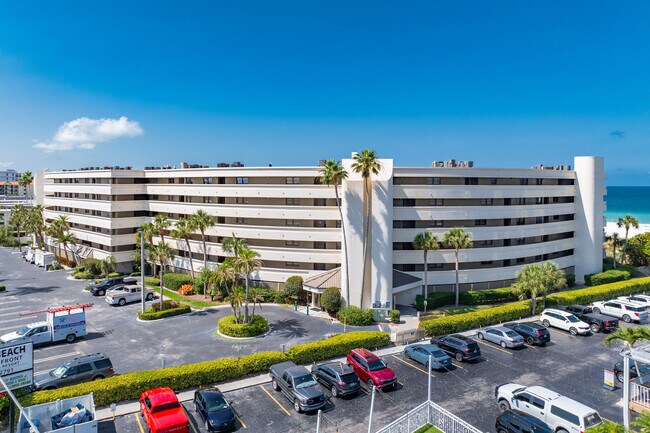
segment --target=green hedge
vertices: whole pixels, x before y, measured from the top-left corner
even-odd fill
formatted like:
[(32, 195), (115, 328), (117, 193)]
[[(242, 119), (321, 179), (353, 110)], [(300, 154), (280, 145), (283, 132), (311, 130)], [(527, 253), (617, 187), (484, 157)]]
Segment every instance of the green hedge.
[(144, 315), (140, 310), (138, 313), (138, 318), (142, 320), (156, 320), (168, 317), (174, 316), (191, 312), (191, 309), (188, 305), (182, 304), (179, 306), (174, 308), (170, 308), (159, 311), (152, 308), (146, 308)]
[(72, 274), (75, 279), (87, 279), (89, 280), (97, 278), (98, 275), (92, 273), (88, 271), (77, 271)]
[[(480, 305), (501, 303), (518, 301), (518, 298), (511, 288), (501, 288), (499, 289), (492, 289), (461, 292), (459, 296), (460, 305)], [(434, 292), (427, 295), (427, 310), (431, 310), (439, 308), (443, 306), (455, 304), (455, 292)], [(416, 307), (418, 311), (424, 311), (424, 297), (421, 295), (416, 295)]]
[(650, 290), (650, 277), (645, 277), (631, 280), (618, 282), (576, 290), (556, 293), (551, 295), (547, 298), (547, 306), (582, 304), (589, 304), (593, 302), (612, 299), (618, 296), (623, 296), (643, 292)]
[(163, 273), (163, 286), (171, 290), (176, 291), (184, 284), (193, 284), (193, 279), (190, 275), (179, 273), (168, 273)]
[(145, 285), (155, 287), (159, 287), (160, 283), (160, 281), (158, 278), (150, 277), (146, 277), (145, 275)]
[(390, 322), (395, 323), (399, 323), (401, 318), (401, 314), (399, 310), (392, 310), (389, 312), (389, 316)]
[(586, 285), (591, 286), (596, 286), (627, 280), (630, 278), (630, 272), (623, 270), (616, 270), (612, 269), (601, 273), (591, 274), (585, 275), (585, 281)]
[(121, 272), (112, 272), (107, 275), (107, 278), (114, 278), (122, 276), (124, 274)]
[(315, 342), (294, 346), (285, 353), (277, 351), (262, 352), (238, 358), (223, 358), (215, 360), (162, 369), (148, 370), (117, 375), (98, 381), (93, 381), (61, 388), (56, 390), (38, 391), (21, 398), (23, 405), (29, 406), (87, 394), (93, 392), (95, 404), (100, 407), (123, 401), (138, 399), (142, 392), (155, 387), (168, 386), (177, 391), (203, 385), (238, 379), (251, 373), (267, 372), (270, 365), (290, 360), (297, 363), (321, 361), (333, 357), (345, 355), (349, 350), (359, 347), (374, 349), (389, 344), (390, 338), (388, 333), (376, 332), (355, 332), (339, 335)]
[(373, 319), (372, 312), (368, 310), (364, 310), (359, 308), (355, 306), (349, 306), (338, 311), (337, 315), (337, 319), (342, 323), (353, 326), (365, 326), (372, 325)]
[(335, 287), (329, 287), (331, 288), (326, 288), (321, 296), (321, 305), (327, 312), (332, 313), (336, 313), (340, 310), (342, 301), (340, 289)]
[(218, 328), (219, 332), (225, 335), (233, 337), (254, 337), (263, 334), (268, 331), (268, 321), (260, 315), (256, 315), (251, 321), (251, 323), (235, 323), (235, 316), (229, 315), (218, 320)]
[(2, 292), (6, 291), (6, 286), (2, 285), (0, 285), (0, 292)]

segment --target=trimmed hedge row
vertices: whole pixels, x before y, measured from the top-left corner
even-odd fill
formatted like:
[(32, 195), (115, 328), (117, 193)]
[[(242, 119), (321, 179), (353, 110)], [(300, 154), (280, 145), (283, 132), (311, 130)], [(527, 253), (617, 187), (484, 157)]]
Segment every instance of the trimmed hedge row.
[(168, 273), (163, 273), (163, 286), (171, 290), (176, 291), (184, 284), (193, 284), (193, 279), (190, 275), (179, 273)]
[(230, 315), (219, 319), (218, 324), (218, 328), (219, 332), (225, 335), (233, 337), (254, 337), (263, 334), (268, 331), (268, 321), (260, 315), (254, 316), (250, 323), (236, 323), (234, 316)]
[[(461, 292), (459, 296), (460, 305), (480, 305), (511, 302), (517, 301), (518, 298), (511, 288), (501, 288), (499, 289), (493, 289)], [(427, 295), (427, 310), (435, 309), (447, 305), (453, 305), (455, 302), (455, 292), (434, 292)], [(416, 295), (416, 308), (420, 311), (424, 311), (424, 297), (421, 295)]]
[(650, 277), (646, 277), (636, 279), (618, 282), (576, 290), (552, 294), (547, 299), (546, 306), (581, 304), (589, 304), (596, 301), (608, 300), (619, 296), (623, 296), (650, 290)]
[(184, 314), (191, 312), (191, 308), (185, 304), (181, 304), (180, 306), (173, 308), (166, 309), (158, 311), (152, 308), (146, 308), (144, 315), (140, 310), (138, 313), (138, 318), (142, 320), (156, 320), (168, 317)]
[(623, 270), (618, 270), (612, 269), (604, 272), (593, 274), (589, 274), (585, 275), (585, 281), (586, 285), (591, 286), (595, 286), (612, 283), (620, 281), (628, 280), (630, 277), (630, 272)]
[(101, 406), (128, 400), (136, 400), (144, 390), (167, 385), (176, 391), (203, 385), (238, 379), (249, 374), (268, 371), (270, 365), (290, 360), (299, 363), (318, 361), (345, 354), (351, 349), (361, 347), (374, 349), (388, 344), (390, 339), (387, 333), (374, 331), (368, 332), (359, 331), (335, 336), (315, 342), (294, 346), (285, 353), (274, 351), (261, 352), (237, 358), (225, 358), (181, 366), (122, 374), (101, 380), (64, 387), (56, 390), (38, 391), (21, 398), (23, 405), (29, 406), (87, 394), (93, 392), (95, 404)]
[(337, 315), (337, 319), (342, 323), (352, 326), (365, 326), (372, 325), (373, 321), (373, 316), (371, 310), (365, 310), (355, 306), (349, 306), (338, 311)]

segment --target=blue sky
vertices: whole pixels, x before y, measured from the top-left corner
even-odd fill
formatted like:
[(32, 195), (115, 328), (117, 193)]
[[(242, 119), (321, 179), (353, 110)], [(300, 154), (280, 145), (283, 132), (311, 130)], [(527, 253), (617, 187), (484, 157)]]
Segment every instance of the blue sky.
[[(650, 3), (641, 1), (457, 2), (428, 1), (308, 2), (197, 2), (99, 2), (75, 1), (42, 2), (0, 2), (0, 166), (32, 170), (70, 168), (92, 165), (176, 165), (181, 161), (209, 164), (240, 161), (248, 165), (313, 165), (320, 159), (348, 157), (352, 151), (368, 147), (402, 165), (429, 165), (433, 159), (473, 159), (478, 166), (528, 167), (535, 164), (571, 163), (572, 155), (605, 155), (609, 185), (650, 184), (650, 55)], [(102, 119), (114, 119), (129, 118), (122, 133), (89, 136), (95, 147), (45, 152), (48, 148), (60, 149), (68, 126), (100, 129)]]

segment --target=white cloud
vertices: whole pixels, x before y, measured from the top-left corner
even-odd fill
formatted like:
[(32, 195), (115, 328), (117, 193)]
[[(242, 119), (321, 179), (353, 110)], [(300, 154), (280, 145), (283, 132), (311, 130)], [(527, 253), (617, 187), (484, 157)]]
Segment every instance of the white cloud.
[(125, 137), (135, 137), (144, 134), (143, 130), (140, 126), (138, 122), (130, 120), (123, 116), (118, 119), (107, 118), (101, 119), (91, 119), (84, 117), (67, 122), (62, 125), (51, 140), (44, 142), (38, 142), (33, 147), (40, 149), (48, 153), (60, 151), (65, 151), (77, 149), (94, 149), (97, 143), (102, 143)]
[(0, 162), (0, 169), (5, 169), (13, 165), (15, 163), (11, 162)]

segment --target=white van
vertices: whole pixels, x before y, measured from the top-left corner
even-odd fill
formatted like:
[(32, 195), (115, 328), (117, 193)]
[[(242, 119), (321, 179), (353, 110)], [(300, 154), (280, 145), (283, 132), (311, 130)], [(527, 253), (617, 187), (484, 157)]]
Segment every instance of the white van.
[(541, 313), (540, 320), (545, 327), (551, 326), (568, 331), (573, 335), (579, 334), (584, 335), (589, 334), (591, 331), (589, 324), (585, 323), (569, 312), (555, 309), (546, 309)]
[(501, 412), (511, 409), (519, 410), (546, 423), (557, 433), (584, 433), (587, 429), (598, 425), (603, 422), (597, 411), (583, 404), (541, 386), (527, 386), (511, 383), (496, 387), (495, 394), (498, 407)]

